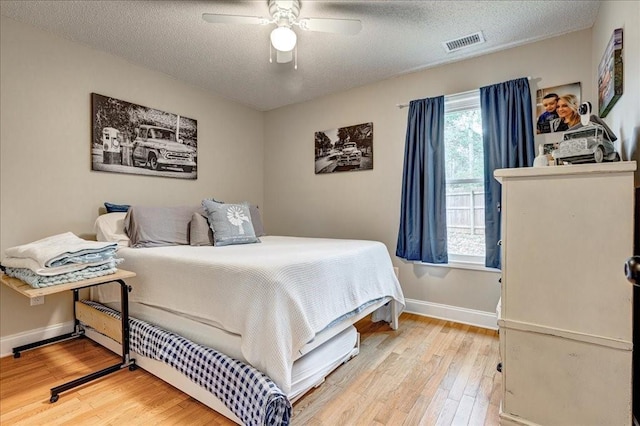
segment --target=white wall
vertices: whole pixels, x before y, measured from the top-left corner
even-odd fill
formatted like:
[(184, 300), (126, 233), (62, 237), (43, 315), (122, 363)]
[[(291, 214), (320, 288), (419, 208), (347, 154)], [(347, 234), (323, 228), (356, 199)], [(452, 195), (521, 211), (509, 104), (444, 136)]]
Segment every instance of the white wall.
[[(395, 257), (407, 108), (400, 110), (394, 105), (423, 97), (457, 93), (522, 76), (531, 76), (532, 97), (536, 89), (581, 81), (583, 98), (596, 99), (597, 65), (614, 28), (624, 27), (625, 93), (605, 120), (621, 138), (619, 147), (624, 159), (638, 159), (640, 81), (639, 2), (603, 1), (594, 28), (510, 50), (418, 72), (264, 114), (218, 98), (199, 89), (108, 54), (54, 36), (2, 17), (0, 36), (0, 250), (59, 232), (71, 231), (81, 235), (91, 234), (93, 222), (103, 202), (178, 204), (197, 202), (203, 197), (214, 196), (229, 200), (246, 199), (261, 203), (267, 232), (274, 234), (376, 239), (385, 243), (400, 274), (405, 296), (418, 302), (436, 303), (492, 313), (499, 295), (498, 273), (418, 266), (406, 263)], [(195, 181), (94, 172), (90, 170), (90, 92), (94, 92), (198, 119), (199, 178)], [(314, 131), (373, 121), (374, 127), (375, 164), (373, 171), (314, 175)], [(29, 307), (26, 298), (0, 287), (0, 337), (70, 320), (68, 295), (48, 297), (44, 306)], [(539, 143), (554, 136), (536, 137)]]
[[(624, 160), (636, 160), (640, 165), (640, 16), (640, 1), (607, 1), (601, 3), (597, 20), (592, 29), (592, 82), (597, 83), (598, 77), (598, 66), (614, 30), (618, 28), (623, 28), (623, 94), (604, 120), (619, 138), (616, 144)], [(593, 84), (591, 99), (596, 100), (592, 104), (597, 105), (597, 84)], [(635, 186), (640, 188), (640, 169), (635, 174)]]
[[(583, 96), (593, 91), (590, 29), (516, 48), (406, 75), (308, 102), (267, 112), (265, 119), (265, 222), (270, 232), (280, 234), (372, 239), (385, 242), (394, 262), (400, 269), (400, 279), (406, 297), (417, 302), (433, 303), (486, 312), (494, 312), (499, 295), (498, 273), (422, 266), (407, 263), (395, 256), (407, 114), (408, 109), (397, 109), (396, 104), (420, 98), (458, 93), (515, 78), (531, 76), (532, 97), (535, 101), (535, 89), (577, 82), (582, 82)], [(314, 132), (371, 121), (374, 126), (374, 170), (368, 171), (314, 175)]]
[[(0, 250), (58, 233), (70, 231), (80, 235), (92, 234), (94, 221), (103, 202), (167, 205), (199, 204), (202, 198), (211, 196), (230, 201), (248, 200), (263, 205), (263, 113), (226, 101), (160, 73), (142, 68), (119, 58), (55, 36), (2, 17), (0, 41)], [(198, 120), (198, 180), (187, 180), (91, 171), (91, 96), (92, 92), (183, 115)], [(71, 293), (46, 297), (45, 305), (30, 307), (26, 298), (1, 285), (0, 292), (0, 337), (71, 320)]]

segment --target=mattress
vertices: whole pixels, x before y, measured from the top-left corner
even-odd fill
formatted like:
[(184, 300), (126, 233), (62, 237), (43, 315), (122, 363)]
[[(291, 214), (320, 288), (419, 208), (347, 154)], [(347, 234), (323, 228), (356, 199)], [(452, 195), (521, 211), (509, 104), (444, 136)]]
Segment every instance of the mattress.
[[(299, 396), (323, 380), (325, 376), (339, 365), (357, 354), (359, 350), (358, 335), (356, 328), (352, 325), (336, 330), (335, 335), (320, 345), (300, 356), (294, 361), (291, 375), (292, 379), (291, 388), (287, 396), (292, 400)], [(133, 318), (139, 319), (153, 324), (163, 329), (171, 331), (184, 337), (200, 345), (212, 348), (240, 361), (248, 363), (241, 351), (241, 337), (209, 325), (163, 310), (136, 303), (129, 303), (129, 315)], [(120, 303), (105, 303), (105, 306), (120, 312)]]
[[(202, 247), (180, 246), (134, 249), (125, 247), (117, 252), (124, 259), (123, 268), (139, 274), (126, 282), (134, 288), (129, 297), (131, 309), (146, 308), (174, 315), (174, 321), (199, 323), (210, 328), (183, 328), (186, 333), (201, 333), (194, 340), (206, 343), (206, 335), (213, 329), (224, 330), (223, 339), (210, 346), (229, 355), (243, 360), (267, 374), (286, 394), (291, 394), (293, 363), (305, 353), (305, 346), (337, 319), (372, 301), (388, 297), (394, 305), (392, 311), (399, 315), (404, 307), (404, 298), (386, 247), (381, 243), (372, 241), (266, 236), (261, 243), (219, 247)], [(108, 305), (119, 300), (119, 291), (115, 287), (101, 286), (93, 292), (93, 299)], [(140, 319), (155, 323), (159, 317), (151, 314)], [(236, 343), (225, 343), (224, 338), (229, 338), (229, 342), (240, 339), (239, 352)], [(142, 314), (132, 311), (132, 316)]]

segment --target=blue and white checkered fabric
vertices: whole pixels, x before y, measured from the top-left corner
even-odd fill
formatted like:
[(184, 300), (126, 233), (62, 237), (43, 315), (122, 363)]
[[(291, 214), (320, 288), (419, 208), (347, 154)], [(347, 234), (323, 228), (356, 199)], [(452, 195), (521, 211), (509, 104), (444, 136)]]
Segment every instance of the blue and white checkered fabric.
[[(199, 345), (171, 332), (166, 331), (138, 319), (130, 318), (130, 349), (144, 356), (167, 363), (216, 396), (246, 425), (289, 425), (291, 414), (291, 404), (286, 396), (269, 377), (256, 369), (242, 362), (229, 357), (213, 349)], [(95, 302), (83, 300), (83, 303), (120, 320), (120, 314), (116, 311)]]

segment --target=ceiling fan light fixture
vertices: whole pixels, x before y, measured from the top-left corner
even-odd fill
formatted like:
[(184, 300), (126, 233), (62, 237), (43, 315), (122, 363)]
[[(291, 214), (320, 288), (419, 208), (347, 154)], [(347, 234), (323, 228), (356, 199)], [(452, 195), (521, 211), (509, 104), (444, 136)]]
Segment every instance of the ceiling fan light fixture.
[(274, 48), (280, 51), (287, 52), (293, 50), (296, 44), (297, 40), (297, 35), (290, 27), (282, 26), (277, 28), (272, 31), (270, 36), (271, 42)]

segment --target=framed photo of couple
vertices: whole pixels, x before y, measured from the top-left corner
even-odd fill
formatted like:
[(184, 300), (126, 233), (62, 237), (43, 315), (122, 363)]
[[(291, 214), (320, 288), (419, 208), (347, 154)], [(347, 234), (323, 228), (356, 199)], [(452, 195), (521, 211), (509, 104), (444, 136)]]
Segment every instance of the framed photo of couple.
[(563, 128), (556, 125), (562, 120), (558, 114), (557, 109), (559, 101), (574, 103), (579, 106), (581, 102), (581, 82), (574, 83), (544, 88), (537, 90), (536, 95), (536, 134), (557, 132), (567, 130)]

